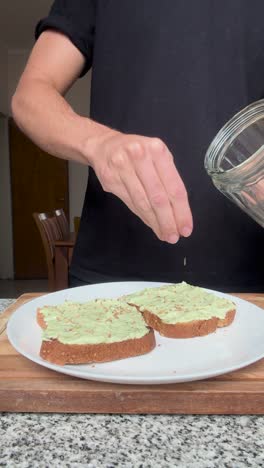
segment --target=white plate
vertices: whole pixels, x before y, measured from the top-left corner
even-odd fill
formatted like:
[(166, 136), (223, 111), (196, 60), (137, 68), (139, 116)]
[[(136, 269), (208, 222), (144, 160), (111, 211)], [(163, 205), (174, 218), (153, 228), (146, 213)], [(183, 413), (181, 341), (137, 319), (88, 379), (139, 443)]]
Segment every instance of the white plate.
[(237, 304), (237, 312), (233, 324), (227, 328), (219, 329), (214, 333), (207, 336), (188, 339), (168, 339), (156, 334), (157, 346), (153, 351), (145, 355), (112, 362), (93, 365), (74, 365), (60, 366), (46, 362), (39, 357), (39, 352), (41, 344), (41, 330), (36, 321), (36, 308), (46, 305), (55, 305), (70, 300), (83, 302), (96, 298), (116, 297), (148, 287), (159, 286), (163, 283), (135, 282), (119, 282), (87, 286), (64, 290), (43, 296), (21, 306), (13, 315), (9, 321), (7, 330), (8, 337), (13, 347), (25, 357), (43, 366), (62, 373), (85, 379), (109, 382), (131, 384), (160, 384), (193, 381), (208, 378), (230, 372), (246, 366), (264, 357), (264, 311), (256, 306), (236, 297), (214, 291), (207, 290), (219, 296), (229, 298)]

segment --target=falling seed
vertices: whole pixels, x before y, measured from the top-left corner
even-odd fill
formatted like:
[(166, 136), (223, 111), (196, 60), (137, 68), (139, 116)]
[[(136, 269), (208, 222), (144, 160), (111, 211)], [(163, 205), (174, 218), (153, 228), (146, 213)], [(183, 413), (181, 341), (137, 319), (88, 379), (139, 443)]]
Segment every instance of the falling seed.
[(188, 258), (184, 257), (184, 263), (183, 261), (185, 267), (187, 264), (187, 259)]

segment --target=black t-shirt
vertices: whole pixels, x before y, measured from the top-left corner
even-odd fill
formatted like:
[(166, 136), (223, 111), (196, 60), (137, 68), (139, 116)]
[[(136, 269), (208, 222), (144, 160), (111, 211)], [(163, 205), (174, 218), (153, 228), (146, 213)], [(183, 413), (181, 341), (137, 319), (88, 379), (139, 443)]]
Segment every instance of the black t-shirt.
[(37, 24), (36, 37), (47, 29), (53, 28), (67, 35), (87, 60), (83, 74), (92, 66), (91, 117), (95, 120), (124, 132), (162, 138), (173, 154), (176, 165), (186, 185), (194, 218), (194, 231), (191, 237), (173, 245), (162, 242), (115, 196), (104, 192), (94, 172), (90, 171), (79, 233), (71, 267), (71, 274), (84, 281), (93, 282), (124, 280), (151, 280), (177, 282), (184, 280), (194, 284), (226, 290), (264, 290), (263, 246), (264, 230), (216, 189), (204, 169), (204, 155), (211, 141), (223, 124), (244, 106), (264, 96), (264, 0), (205, 0), (201, 2), (194, 0), (56, 0), (48, 17)]

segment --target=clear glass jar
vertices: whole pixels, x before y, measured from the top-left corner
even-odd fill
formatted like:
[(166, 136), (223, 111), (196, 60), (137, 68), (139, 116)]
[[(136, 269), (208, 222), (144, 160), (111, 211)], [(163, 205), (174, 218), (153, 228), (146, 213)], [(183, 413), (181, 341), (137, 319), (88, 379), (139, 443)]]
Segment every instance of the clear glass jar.
[(207, 172), (210, 176), (216, 188), (235, 203), (264, 228), (264, 99), (251, 104), (234, 116), (218, 133), (212, 142), (207, 151), (205, 158), (205, 167)]

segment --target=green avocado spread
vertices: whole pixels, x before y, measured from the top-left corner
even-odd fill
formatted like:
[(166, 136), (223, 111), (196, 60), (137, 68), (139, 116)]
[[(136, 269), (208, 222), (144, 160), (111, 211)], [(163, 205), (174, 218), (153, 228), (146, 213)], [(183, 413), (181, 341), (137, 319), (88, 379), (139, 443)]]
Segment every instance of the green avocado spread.
[(130, 339), (140, 338), (147, 334), (149, 330), (145, 323), (143, 318), (136, 308), (127, 304), (116, 300), (111, 299), (107, 300), (95, 300), (84, 303), (68, 302), (55, 306), (49, 306), (43, 307), (40, 311), (43, 315), (47, 327), (43, 332), (42, 340), (47, 341), (53, 339), (58, 339), (61, 343), (68, 344), (97, 344), (118, 342)]
[(209, 293), (202, 288), (193, 286), (182, 282), (182, 283), (154, 288), (148, 288), (136, 293), (121, 298), (129, 303), (137, 306), (141, 312), (145, 311), (149, 311), (157, 315), (164, 322), (170, 324), (180, 323), (198, 320), (207, 320), (213, 317), (223, 319), (228, 311), (234, 309), (235, 305), (229, 300), (219, 297), (212, 293)]

